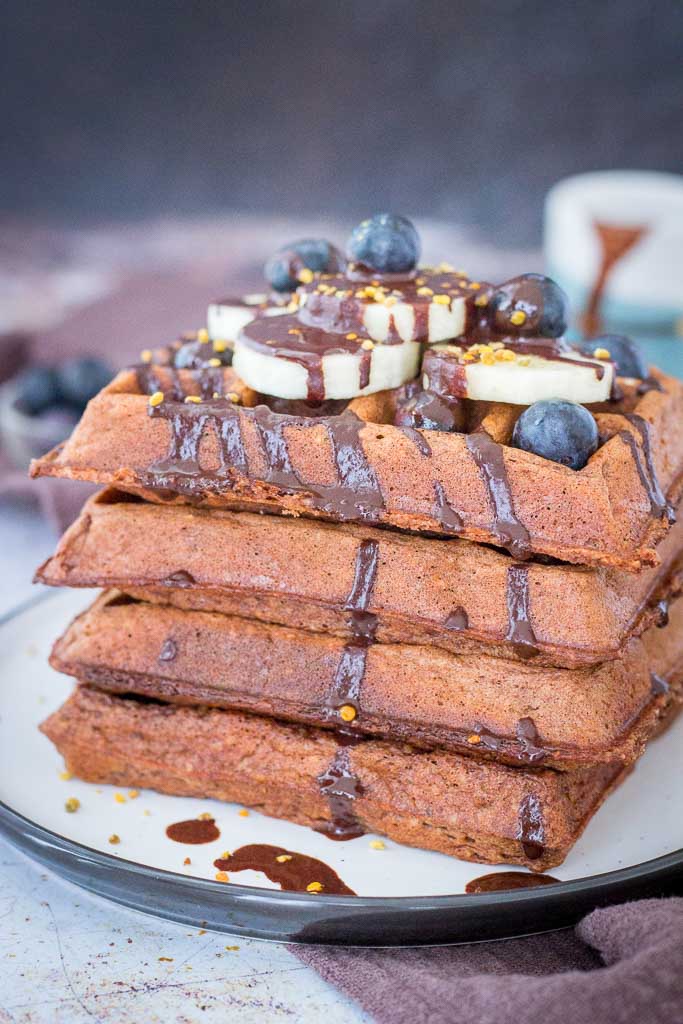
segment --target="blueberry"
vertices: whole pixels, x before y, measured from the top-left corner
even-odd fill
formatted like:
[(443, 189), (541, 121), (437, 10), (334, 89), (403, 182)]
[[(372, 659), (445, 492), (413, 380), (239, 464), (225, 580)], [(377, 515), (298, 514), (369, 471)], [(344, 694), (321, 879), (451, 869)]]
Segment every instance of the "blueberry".
[(195, 340), (184, 343), (177, 349), (173, 361), (174, 366), (179, 369), (197, 369), (211, 365), (209, 360), (218, 359), (222, 366), (231, 366), (233, 354), (232, 349), (226, 347), (222, 352), (215, 351), (211, 343), (201, 342)]
[(580, 342), (578, 348), (587, 355), (592, 356), (596, 349), (601, 348), (609, 351), (611, 360), (616, 364), (617, 375), (621, 377), (640, 379), (645, 379), (648, 375), (648, 368), (641, 350), (635, 342), (623, 335), (609, 334)]
[(15, 378), (16, 386), (16, 394), (15, 405), (22, 412), (28, 415), (37, 415), (49, 408), (58, 404), (60, 399), (60, 394), (57, 375), (53, 368), (41, 366), (27, 368)]
[(282, 247), (273, 254), (265, 264), (264, 275), (273, 290), (281, 292), (289, 292), (294, 290), (301, 284), (298, 275), (304, 267), (316, 273), (334, 273), (340, 270), (343, 262), (339, 251), (325, 239), (305, 239)]
[(551, 399), (537, 402), (527, 408), (516, 421), (511, 442), (516, 447), (577, 470), (583, 468), (598, 446), (598, 429), (595, 419), (583, 405), (560, 399)]
[(93, 357), (77, 357), (66, 361), (57, 368), (57, 377), (61, 400), (66, 404), (82, 410), (90, 399), (94, 396), (111, 381), (113, 374), (112, 368), (101, 360)]
[(386, 213), (381, 213), (363, 221), (353, 230), (347, 245), (347, 252), (350, 259), (380, 273), (401, 273), (413, 270), (418, 262), (421, 249), (420, 240), (416, 230), (411, 221), (402, 216)]
[(512, 333), (557, 338), (565, 332), (567, 324), (567, 296), (557, 283), (550, 278), (540, 274), (531, 273), (518, 276), (503, 284), (495, 291), (490, 304), (494, 319), (494, 326), (498, 331), (508, 334)]
[(408, 426), (421, 429), (434, 430), (445, 432), (461, 432), (464, 425), (464, 406), (458, 399), (448, 399), (429, 391), (422, 391), (399, 403), (394, 420), (394, 425), (403, 427)]

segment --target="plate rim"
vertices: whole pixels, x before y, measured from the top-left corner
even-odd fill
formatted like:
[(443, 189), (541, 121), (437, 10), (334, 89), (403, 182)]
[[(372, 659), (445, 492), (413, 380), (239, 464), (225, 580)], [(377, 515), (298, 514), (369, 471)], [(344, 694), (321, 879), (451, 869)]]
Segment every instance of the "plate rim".
[[(363, 937), (362, 921), (367, 918), (370, 931), (376, 930), (378, 920), (388, 924), (394, 916), (415, 915), (417, 935), (417, 919), (424, 917), (427, 931), (435, 913), (455, 923), (458, 911), (468, 920), (506, 908), (512, 917), (527, 908), (537, 913), (540, 907), (548, 907), (551, 923), (545, 929), (564, 926), (581, 916), (592, 899), (595, 907), (622, 898), (634, 898), (647, 883), (683, 890), (683, 847), (661, 856), (610, 871), (536, 887), (471, 894), (465, 892), (427, 896), (358, 896), (301, 893), (233, 883), (228, 886), (216, 881), (146, 864), (91, 847), (52, 830), (18, 811), (0, 798), (0, 833), (11, 845), (74, 884), (105, 899), (159, 917), (185, 923), (195, 920), (208, 928), (281, 941), (301, 941), (361, 945), (420, 945), (420, 939), (409, 939), (375, 943)], [(344, 917), (337, 920), (356, 923), (351, 940), (340, 933), (335, 939), (323, 934), (303, 937), (276, 926), (266, 932), (241, 924), (224, 927), (218, 923), (201, 922), (200, 918), (154, 905), (148, 909), (133, 900), (134, 890), (121, 887), (120, 900), (115, 892), (86, 882), (87, 864), (108, 874), (122, 870), (128, 878), (164, 884), (207, 899), (204, 910), (219, 893), (225, 913), (245, 905), (267, 913), (299, 908), (300, 922), (311, 913), (313, 925), (335, 924), (329, 914), (338, 910)], [(0, 616), (0, 629), (8, 625), (43, 602), (58, 598), (61, 591), (47, 590), (31, 597)], [(507, 931), (503, 925), (485, 939), (524, 934), (518, 927)], [(61, 864), (60, 855), (69, 859)], [(464, 921), (466, 935), (471, 932)], [(450, 941), (473, 941), (462, 938)]]
[[(467, 907), (542, 899), (547, 894), (567, 896), (580, 893), (584, 895), (623, 883), (648, 879), (663, 873), (664, 877), (678, 868), (683, 869), (683, 848), (624, 868), (542, 886), (482, 893), (460, 893), (425, 896), (360, 896), (304, 893), (231, 883), (229, 888), (213, 879), (187, 875), (164, 868), (158, 868), (91, 847), (53, 831), (25, 816), (0, 799), (0, 832), (12, 842), (4, 828), (7, 822), (14, 823), (32, 839), (48, 843), (61, 852), (87, 858), (107, 868), (124, 865), (128, 873), (144, 877), (149, 875), (212, 892), (221, 891), (231, 896), (237, 889), (241, 895), (309, 904), (321, 900), (345, 910), (362, 907), (373, 909), (382, 906), (388, 909), (426, 909), (436, 904), (452, 910), (465, 903)], [(483, 868), (499, 866), (482, 864)]]

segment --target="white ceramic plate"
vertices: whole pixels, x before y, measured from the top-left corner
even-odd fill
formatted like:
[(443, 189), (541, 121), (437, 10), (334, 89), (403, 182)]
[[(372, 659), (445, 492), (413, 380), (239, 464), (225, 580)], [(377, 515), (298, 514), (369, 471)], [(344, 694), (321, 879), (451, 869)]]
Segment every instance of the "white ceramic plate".
[[(454, 896), (463, 895), (467, 881), (496, 869), (401, 846), (386, 840), (384, 851), (370, 848), (371, 835), (338, 844), (311, 830), (253, 812), (241, 817), (240, 807), (215, 801), (163, 796), (148, 790), (118, 803), (113, 786), (97, 787), (60, 776), (64, 766), (57, 752), (38, 730), (38, 724), (63, 702), (72, 688), (72, 680), (55, 673), (46, 662), (51, 645), (70, 619), (92, 601), (93, 592), (65, 591), (47, 595), (0, 624), (0, 800), (5, 805), (0, 824), (11, 839), (73, 880), (113, 898), (165, 916), (222, 926), (201, 903), (210, 892), (208, 903), (226, 906), (233, 896), (272, 896), (274, 888), (283, 903), (348, 906), (380, 911), (386, 905), (438, 906), (442, 896), (451, 908)], [(593, 819), (564, 864), (551, 872), (560, 881), (590, 879), (593, 891), (604, 887), (598, 877), (616, 871), (604, 883), (637, 877), (642, 883), (664, 867), (678, 873), (683, 845), (683, 794), (680, 783), (683, 766), (683, 723), (680, 718), (663, 736), (655, 740), (630, 776)], [(246, 871), (232, 877), (230, 885), (215, 882), (213, 861), (223, 852), (250, 843), (269, 843), (310, 855), (328, 863), (363, 900), (284, 894), (261, 874)], [(211, 844), (185, 847), (166, 838), (166, 826), (208, 811), (215, 819), (222, 836)], [(572, 887), (555, 886), (511, 893), (463, 898), (467, 906), (515, 899), (537, 904)], [(151, 876), (171, 887), (162, 906), (139, 898)], [(172, 887), (198, 901), (196, 915), (175, 912)], [(263, 927), (229, 921), (229, 930), (263, 935)], [(281, 922), (268, 933), (272, 937), (302, 937), (295, 928), (282, 931)], [(78, 813), (66, 813), (64, 803), (71, 796), (81, 801)], [(370, 936), (347, 937), (343, 925), (337, 941), (372, 941)], [(134, 900), (126, 890), (132, 866), (137, 894)], [(363, 926), (375, 933), (372, 912)], [(121, 837), (118, 846), (108, 842), (112, 833)], [(665, 857), (649, 871), (646, 862)], [(94, 878), (102, 869), (108, 884)], [(184, 882), (210, 880), (193, 888)], [(428, 941), (435, 941), (432, 920)]]

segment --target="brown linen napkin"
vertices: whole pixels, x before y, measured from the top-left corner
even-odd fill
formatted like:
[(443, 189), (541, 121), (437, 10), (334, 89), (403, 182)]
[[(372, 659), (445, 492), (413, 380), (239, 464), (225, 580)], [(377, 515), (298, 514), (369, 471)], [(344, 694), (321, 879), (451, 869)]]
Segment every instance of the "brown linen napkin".
[(672, 1024), (683, 1021), (683, 898), (645, 900), (594, 911), (575, 928), (516, 939), (467, 945), (405, 949), (353, 949), (307, 946), (289, 947), (298, 958), (355, 1001), (380, 1024), (603, 1024)]

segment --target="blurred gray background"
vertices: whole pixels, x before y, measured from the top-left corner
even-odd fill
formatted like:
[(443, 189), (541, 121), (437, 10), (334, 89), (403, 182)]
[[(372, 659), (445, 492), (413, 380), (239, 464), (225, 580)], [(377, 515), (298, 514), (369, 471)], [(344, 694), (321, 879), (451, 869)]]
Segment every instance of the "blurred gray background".
[(380, 207), (416, 215), (445, 217), (506, 244), (532, 245), (539, 239), (543, 193), (557, 178), (581, 170), (620, 166), (680, 171), (683, 165), (683, 2), (623, 0), (617, 3), (450, 0), (352, 0), (212, 2), (205, 0), (6, 0), (3, 5), (1, 118), (4, 130), (0, 214), (75, 223), (230, 210), (339, 218), (347, 223)]

